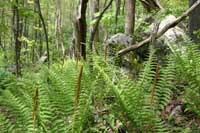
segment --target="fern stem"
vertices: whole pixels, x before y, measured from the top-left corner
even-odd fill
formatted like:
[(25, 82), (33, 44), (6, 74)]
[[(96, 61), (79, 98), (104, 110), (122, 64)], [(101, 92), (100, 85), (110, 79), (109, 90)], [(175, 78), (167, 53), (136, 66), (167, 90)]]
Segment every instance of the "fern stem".
[(83, 70), (83, 65), (81, 65), (80, 72), (78, 78), (77, 88), (75, 94), (75, 109), (76, 111), (79, 101), (79, 99), (81, 87), (81, 82)]
[(34, 106), (33, 104), (34, 108), (33, 113), (33, 118), (34, 130), (36, 127), (36, 120), (37, 116), (35, 115), (37, 115), (38, 103), (38, 88), (35, 89), (34, 100), (33, 98), (34, 102)]
[(153, 86), (151, 94), (151, 104), (153, 104), (154, 100), (155, 93), (156, 89), (156, 86), (159, 75), (159, 66), (160, 68), (159, 62), (156, 67), (156, 71), (153, 83)]

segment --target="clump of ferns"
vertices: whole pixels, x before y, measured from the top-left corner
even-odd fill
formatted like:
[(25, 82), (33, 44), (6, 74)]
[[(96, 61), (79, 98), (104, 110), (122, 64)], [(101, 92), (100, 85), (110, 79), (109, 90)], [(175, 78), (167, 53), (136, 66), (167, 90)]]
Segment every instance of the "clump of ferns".
[(96, 67), (106, 80), (105, 81), (109, 87), (115, 97), (116, 102), (114, 105), (113, 111), (117, 118), (121, 120), (128, 131), (133, 132), (167, 132), (168, 130), (164, 122), (160, 119), (160, 114), (163, 109), (168, 103), (171, 97), (171, 93), (172, 93), (171, 89), (174, 87), (172, 83), (174, 76), (173, 66), (170, 62), (164, 69), (156, 62), (156, 60), (154, 56), (154, 52), (151, 52), (149, 59), (145, 64), (144, 70), (141, 73), (138, 80), (135, 81), (129, 80), (122, 72), (120, 76), (119, 73), (114, 75), (115, 81), (108, 75), (106, 71), (102, 70), (102, 68), (95, 65)]
[[(114, 123), (113, 125), (113, 117), (112, 113), (110, 109), (110, 105), (113, 104), (112, 97), (113, 96), (110, 92), (110, 85), (106, 82), (111, 79), (112, 79), (116, 71), (115, 72), (116, 67), (112, 65), (108, 64), (104, 61), (102, 57), (94, 57), (93, 60), (93, 68), (92, 73), (90, 76), (90, 80), (94, 79), (93, 80), (92, 84), (93, 88), (93, 95), (91, 95), (92, 99), (92, 117), (90, 117), (90, 121), (88, 124), (88, 128), (84, 131), (89, 132), (108, 132), (109, 129), (113, 129), (115, 125)], [(102, 75), (102, 71), (106, 73), (106, 75)]]
[(92, 83), (87, 74), (87, 70), (83, 70), (83, 67), (77, 66), (75, 62), (69, 61), (62, 67), (55, 65), (49, 70), (46, 68), (41, 69), (38, 73), (34, 73), (25, 75), (22, 79), (16, 79), (16, 81), (9, 84), (1, 97), (0, 106), (1, 109), (0, 114), (0, 120), (1, 132), (81, 132), (84, 130), (89, 113), (90, 115), (91, 92), (92, 94), (91, 87)]
[(172, 57), (174, 62), (173, 63), (175, 67), (176, 71), (176, 78), (177, 86), (181, 86), (183, 94), (182, 96), (184, 97), (184, 101), (186, 104), (186, 109), (187, 111), (195, 113), (199, 118), (200, 116), (200, 100), (199, 102), (200, 94), (200, 53), (199, 46), (193, 44), (188, 46), (187, 46), (185, 51), (183, 52), (185, 53), (178, 52)]

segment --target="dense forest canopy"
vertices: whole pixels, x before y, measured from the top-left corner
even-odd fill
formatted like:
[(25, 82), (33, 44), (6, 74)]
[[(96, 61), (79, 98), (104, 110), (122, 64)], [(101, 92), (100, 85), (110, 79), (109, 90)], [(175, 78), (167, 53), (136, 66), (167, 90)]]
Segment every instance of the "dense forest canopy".
[(200, 40), (200, 0), (0, 0), (0, 133), (29, 133), (36, 132), (41, 133), (45, 132), (74, 133), (99, 133), (103, 132), (108, 133), (139, 133), (143, 132), (148, 133), (172, 133), (176, 132), (185, 133), (196, 133), (200, 132)]

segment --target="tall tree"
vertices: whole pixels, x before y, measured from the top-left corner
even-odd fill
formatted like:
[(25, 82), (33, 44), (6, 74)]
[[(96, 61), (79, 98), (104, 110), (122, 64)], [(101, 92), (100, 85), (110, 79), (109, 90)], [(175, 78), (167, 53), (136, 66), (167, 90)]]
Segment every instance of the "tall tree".
[(116, 7), (115, 18), (115, 33), (116, 33), (118, 22), (118, 15), (120, 15), (121, 5), (121, 0), (115, 0)]
[(39, 0), (35, 0), (35, 4), (37, 11), (38, 14), (40, 18), (43, 28), (45, 36), (46, 44), (47, 53), (47, 57), (48, 67), (50, 67), (50, 61), (49, 46), (48, 35), (47, 30), (43, 16), (41, 10), (40, 1)]
[(77, 51), (80, 52), (81, 55), (84, 60), (86, 59), (86, 44), (87, 30), (86, 15), (87, 6), (88, 0), (80, 0), (79, 2), (79, 6), (77, 14), (77, 17), (75, 21), (76, 21), (75, 23), (75, 27), (77, 35), (76, 40), (78, 40), (77, 43), (79, 44), (76, 44), (78, 49)]
[(136, 0), (126, 0), (125, 7), (126, 5), (126, 11), (125, 26), (125, 33), (128, 34), (132, 35), (134, 31), (135, 19), (135, 6)]
[[(197, 34), (193, 33), (196, 31), (200, 30), (200, 5), (198, 5), (198, 7), (193, 10), (189, 15), (189, 34), (192, 40), (197, 43), (200, 43), (200, 38), (198, 38)], [(190, 7), (198, 0), (189, 0), (189, 5)]]
[(55, 28), (55, 33), (56, 37), (55, 35), (56, 39), (55, 37), (56, 42), (56, 46), (59, 53), (60, 56), (60, 47), (62, 50), (62, 56), (64, 56), (65, 49), (64, 46), (62, 34), (62, 11), (61, 13), (62, 9), (62, 4), (61, 2), (63, 1), (59, 0), (54, 1), (56, 2), (56, 13)]
[[(91, 19), (93, 22), (96, 18), (96, 13), (100, 12), (99, 11), (99, 0), (90, 0), (90, 13)], [(99, 41), (99, 31), (98, 28), (95, 34), (95, 41)], [(94, 29), (95, 29), (94, 25), (95, 27), (94, 23), (91, 27), (91, 32), (92, 34)]]
[(16, 68), (15, 72), (17, 77), (21, 75), (20, 65), (20, 61), (21, 47), (21, 41), (19, 39), (21, 36), (22, 31), (22, 27), (20, 22), (19, 7), (19, 1), (17, 0), (14, 1), (16, 2), (12, 5), (14, 5), (13, 8), (13, 24), (16, 26), (12, 29), (14, 30), (15, 46), (15, 64)]

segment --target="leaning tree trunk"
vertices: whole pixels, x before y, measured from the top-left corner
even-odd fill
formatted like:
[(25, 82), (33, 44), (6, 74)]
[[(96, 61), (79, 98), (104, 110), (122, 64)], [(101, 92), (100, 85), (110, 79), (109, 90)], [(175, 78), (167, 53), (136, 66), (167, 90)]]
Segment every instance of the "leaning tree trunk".
[[(190, 13), (189, 18), (189, 34), (192, 40), (196, 43), (200, 43), (200, 38), (198, 38), (198, 35), (194, 33), (196, 32), (194, 31), (198, 31), (198, 29), (200, 33), (200, 5)], [(191, 6), (198, 0), (190, 0), (189, 2), (189, 6)]]
[[(91, 19), (93, 22), (96, 18), (95, 14), (99, 12), (99, 0), (90, 0), (90, 13)], [(99, 31), (98, 28), (95, 34), (95, 40), (93, 40), (98, 42), (99, 40)], [(95, 26), (94, 23), (91, 27), (91, 33), (93, 33), (94, 28), (95, 30)]]
[(125, 33), (131, 35), (132, 35), (134, 31), (135, 19), (135, 5), (136, 1), (134, 0), (126, 0), (125, 7), (126, 5), (126, 11), (125, 26)]
[(45, 36), (46, 44), (47, 53), (47, 57), (48, 67), (50, 67), (50, 61), (49, 46), (48, 35), (47, 30), (43, 16), (41, 11), (40, 2), (39, 0), (35, 0), (35, 4), (37, 11), (38, 14), (40, 18), (43, 28)]

